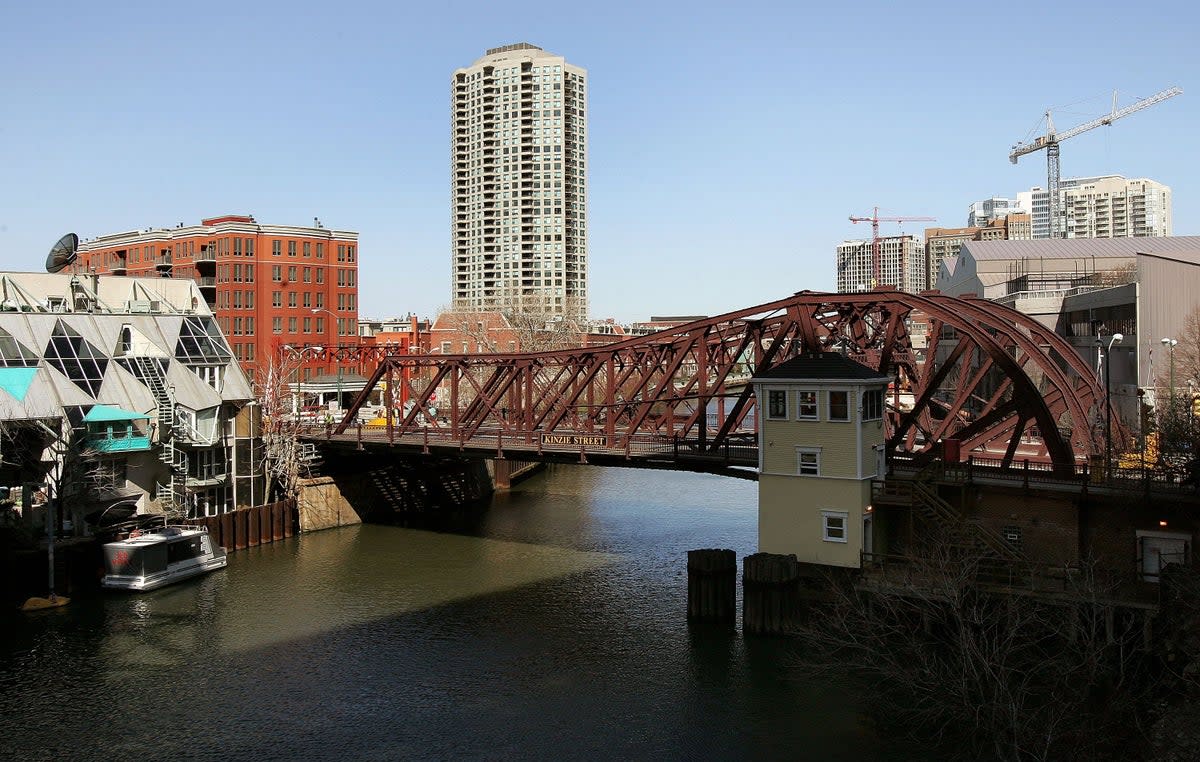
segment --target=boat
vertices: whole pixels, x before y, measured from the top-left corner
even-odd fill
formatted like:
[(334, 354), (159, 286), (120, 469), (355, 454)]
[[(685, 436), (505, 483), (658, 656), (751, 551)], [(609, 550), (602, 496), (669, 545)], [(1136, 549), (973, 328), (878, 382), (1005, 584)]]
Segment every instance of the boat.
[(106, 573), (102, 580), (102, 587), (110, 589), (137, 591), (147, 591), (223, 568), (227, 565), (226, 550), (212, 542), (206, 527), (167, 525), (151, 529), (133, 530), (126, 538), (103, 544)]

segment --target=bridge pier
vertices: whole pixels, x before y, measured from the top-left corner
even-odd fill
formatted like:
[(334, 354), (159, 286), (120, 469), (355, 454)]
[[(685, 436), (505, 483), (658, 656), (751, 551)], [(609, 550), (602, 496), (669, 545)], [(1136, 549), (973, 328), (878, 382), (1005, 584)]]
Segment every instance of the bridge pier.
[(516, 483), (544, 468), (545, 464), (538, 461), (524, 461), (505, 458), (490, 461), (493, 482), (495, 490), (508, 490)]

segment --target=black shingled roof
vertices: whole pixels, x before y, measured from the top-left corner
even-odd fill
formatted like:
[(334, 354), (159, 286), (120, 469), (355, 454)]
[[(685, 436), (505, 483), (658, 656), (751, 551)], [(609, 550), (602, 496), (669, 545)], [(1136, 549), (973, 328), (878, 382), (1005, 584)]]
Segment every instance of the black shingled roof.
[(807, 380), (846, 380), (867, 381), (892, 380), (888, 376), (835, 352), (823, 352), (798, 356), (753, 376), (753, 380), (768, 379)]

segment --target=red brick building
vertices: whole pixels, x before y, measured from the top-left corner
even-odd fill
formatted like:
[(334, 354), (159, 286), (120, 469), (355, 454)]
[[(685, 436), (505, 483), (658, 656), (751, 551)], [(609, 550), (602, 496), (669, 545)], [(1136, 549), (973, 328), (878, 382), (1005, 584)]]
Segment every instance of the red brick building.
[[(143, 230), (105, 235), (84, 242), (80, 247), (79, 263), (88, 270), (101, 274), (190, 278), (197, 281), (241, 365), (251, 379), (261, 381), (271, 357), (277, 357), (284, 345), (295, 347), (352, 345), (357, 343), (357, 290), (358, 233), (326, 229), (316, 219), (311, 227), (260, 224), (250, 215), (227, 215), (202, 220), (199, 225)], [(336, 364), (307, 360), (300, 369), (301, 381), (321, 373), (336, 372)]]

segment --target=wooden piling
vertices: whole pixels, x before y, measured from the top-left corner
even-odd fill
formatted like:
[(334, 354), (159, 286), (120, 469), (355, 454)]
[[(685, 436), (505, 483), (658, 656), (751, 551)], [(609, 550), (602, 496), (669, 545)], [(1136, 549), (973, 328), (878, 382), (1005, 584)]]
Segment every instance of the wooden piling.
[(736, 617), (736, 586), (737, 564), (735, 551), (727, 549), (700, 549), (688, 551), (688, 619), (695, 621), (726, 622), (732, 626)]
[(795, 555), (757, 553), (744, 557), (743, 564), (743, 632), (747, 635), (785, 635), (795, 624), (799, 615), (800, 591), (799, 566)]

